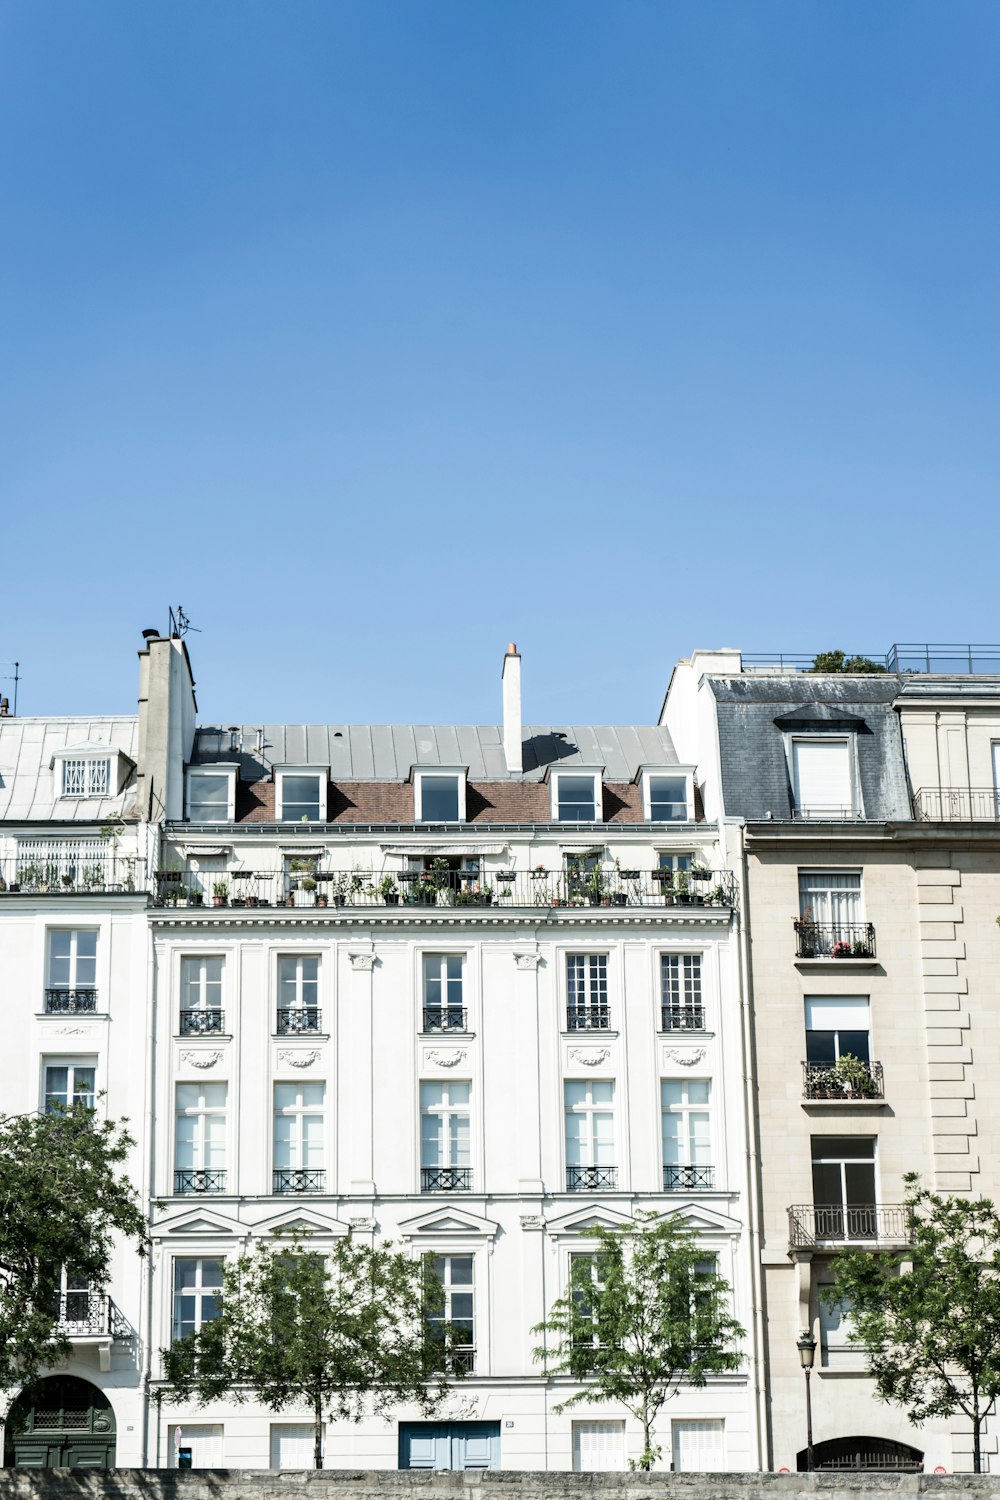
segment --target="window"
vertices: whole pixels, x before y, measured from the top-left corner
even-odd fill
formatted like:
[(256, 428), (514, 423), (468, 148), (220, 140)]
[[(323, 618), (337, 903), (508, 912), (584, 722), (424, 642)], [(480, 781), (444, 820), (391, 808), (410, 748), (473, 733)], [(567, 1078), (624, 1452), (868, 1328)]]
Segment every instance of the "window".
[(96, 985), (97, 931), (92, 929), (53, 929), (48, 932), (48, 982), (45, 995), (45, 1010), (51, 1013), (90, 1012), (96, 1011)]
[(847, 1300), (830, 1305), (821, 1298), (819, 1302), (820, 1347), (822, 1365), (826, 1367), (845, 1367), (852, 1364), (856, 1367), (862, 1354), (862, 1348), (851, 1341), (853, 1326), (850, 1316), (851, 1303)]
[(441, 1313), (429, 1319), (431, 1326), (440, 1332), (442, 1324), (451, 1324), (453, 1348), (448, 1367), (456, 1373), (472, 1373), (475, 1365), (474, 1280), (474, 1256), (470, 1254), (426, 1256), (429, 1268), (441, 1282), (444, 1294), (444, 1305)]
[(47, 1062), (44, 1067), (44, 1112), (52, 1114), (75, 1107), (93, 1109), (95, 1104), (96, 1065), (92, 1062), (80, 1062), (69, 1060), (63, 1062)]
[(645, 809), (646, 817), (652, 822), (677, 821), (688, 821), (692, 815), (690, 793), (690, 778), (685, 775), (665, 775), (646, 773), (644, 777)]
[(187, 815), (189, 821), (199, 823), (220, 823), (232, 821), (235, 815), (235, 770), (214, 771), (189, 770), (187, 774)]
[(724, 1425), (722, 1420), (675, 1420), (671, 1421), (671, 1437), (673, 1468), (675, 1472), (719, 1472), (725, 1469)]
[(111, 791), (111, 761), (109, 757), (66, 757), (61, 760), (61, 797), (107, 797)]
[(657, 866), (659, 870), (677, 873), (689, 871), (694, 863), (694, 854), (690, 851), (676, 853), (662, 851), (658, 852), (658, 862)]
[(875, 1137), (833, 1137), (813, 1136), (812, 1141), (812, 1169), (816, 1240), (869, 1240), (877, 1238), (877, 1217), (875, 1183)]
[(857, 811), (851, 760), (851, 744), (849, 739), (822, 739), (792, 740), (791, 746), (792, 778), (795, 816), (806, 818), (849, 818), (855, 816)]
[(807, 1063), (830, 1067), (843, 1056), (850, 1056), (865, 1062), (870, 1062), (869, 997), (824, 997), (805, 998), (806, 1048)]
[(557, 773), (552, 776), (553, 790), (553, 812), (556, 822), (595, 822), (599, 820), (598, 805), (600, 779), (595, 773), (579, 774)]
[(661, 1030), (666, 1031), (705, 1030), (705, 1013), (702, 998), (701, 954), (661, 954)]
[(862, 877), (860, 871), (816, 871), (800, 870), (798, 879), (800, 916), (796, 927), (799, 956), (874, 957), (874, 927), (861, 919)]
[(423, 959), (423, 1007), (422, 1028), (424, 1032), (466, 1031), (466, 1013), (463, 1002), (463, 956), (459, 954), (424, 954)]
[(280, 1034), (291, 1033), (316, 1032), (320, 1030), (321, 1016), (318, 1004), (319, 992), (319, 957), (311, 955), (283, 955), (278, 958), (278, 997), (276, 1030)]
[(464, 771), (433, 772), (414, 771), (415, 822), (451, 823), (466, 821), (466, 776)]
[(188, 956), (181, 959), (181, 994), (179, 1028), (181, 1034), (198, 1034), (221, 1033), (224, 1028), (224, 1014), (222, 1003), (223, 958), (218, 956)]
[(460, 1191), (472, 1189), (470, 1145), (470, 1113), (471, 1085), (466, 1082), (450, 1082), (444, 1083), (424, 1082), (420, 1085), (421, 1133), (421, 1191)]
[(714, 1187), (714, 1171), (711, 1164), (710, 1115), (710, 1084), (708, 1080), (678, 1079), (661, 1081), (661, 1101), (664, 1191), (710, 1189)]
[(327, 821), (326, 790), (327, 777), (325, 772), (303, 770), (293, 772), (283, 771), (277, 773), (276, 820), (288, 822), (314, 822)]
[(220, 1311), (220, 1300), (223, 1284), (222, 1261), (218, 1259), (194, 1258), (177, 1258), (174, 1262), (172, 1338), (177, 1339), (199, 1331), (204, 1324), (216, 1318)]
[(610, 1029), (610, 1011), (608, 995), (607, 958), (606, 954), (568, 954), (566, 959), (567, 971), (567, 1031)]
[[(574, 1350), (588, 1351), (600, 1348), (600, 1339), (596, 1309), (600, 1303), (597, 1294), (604, 1291), (604, 1284), (600, 1275), (600, 1262), (598, 1256), (591, 1252), (574, 1252), (569, 1255), (570, 1275), (570, 1292), (575, 1314), (583, 1322), (590, 1322), (593, 1330), (588, 1334), (579, 1330), (574, 1343)], [(575, 1373), (581, 1377), (593, 1370), (593, 1362), (584, 1355)]]
[(227, 1083), (185, 1083), (176, 1085), (175, 1193), (224, 1192), (225, 1186)]
[(325, 1103), (325, 1085), (321, 1083), (277, 1083), (274, 1087), (274, 1193), (322, 1192), (325, 1188), (324, 1151)]
[(576, 1421), (572, 1422), (573, 1444), (573, 1470), (577, 1472), (593, 1472), (622, 1471), (625, 1467), (625, 1425), (623, 1421)]
[(614, 1082), (610, 1080), (565, 1081), (564, 1088), (567, 1173), (567, 1191), (617, 1189), (617, 1169), (614, 1163)]
[(99, 1293), (94, 1293), (86, 1276), (75, 1268), (64, 1264), (61, 1268), (59, 1290), (56, 1295), (54, 1308), (61, 1332), (69, 1334), (88, 1334), (102, 1331), (104, 1297)]

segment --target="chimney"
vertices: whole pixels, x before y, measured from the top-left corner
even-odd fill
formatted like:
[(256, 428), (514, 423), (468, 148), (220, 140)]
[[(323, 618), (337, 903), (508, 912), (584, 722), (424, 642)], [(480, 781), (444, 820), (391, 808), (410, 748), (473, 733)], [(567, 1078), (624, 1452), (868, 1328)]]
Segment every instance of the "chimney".
[(0, 697), (0, 717), (9, 717), (9, 701), (7, 697)]
[(523, 769), (522, 750), (521, 671), (521, 658), (514, 643), (509, 643), (505, 654), (502, 673), (503, 711), (503, 741), (507, 771), (520, 773)]
[(144, 647), (139, 653), (140, 675), (137, 769), (137, 788), (134, 809), (139, 818), (153, 822), (182, 818), (184, 814), (184, 765), (190, 758), (194, 742), (196, 705), (190, 660), (183, 640), (178, 637), (163, 637), (143, 630)]

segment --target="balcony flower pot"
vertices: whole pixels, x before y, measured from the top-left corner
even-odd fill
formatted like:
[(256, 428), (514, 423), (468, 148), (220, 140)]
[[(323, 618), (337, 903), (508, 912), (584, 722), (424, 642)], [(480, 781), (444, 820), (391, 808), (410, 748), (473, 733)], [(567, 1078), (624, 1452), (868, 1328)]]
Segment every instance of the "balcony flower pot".
[(641, 878), (641, 871), (632, 869), (622, 869), (618, 872), (621, 879), (630, 880), (636, 880)]
[(399, 906), (400, 898), (398, 891), (387, 893), (383, 896), (384, 903), (388, 906)]
[(219, 908), (228, 906), (228, 899), (224, 896), (213, 896), (212, 901), (213, 907)]
[(188, 897), (188, 904), (193, 907), (202, 907), (204, 903), (204, 898), (203, 893), (191, 891)]
[(245, 899), (245, 905), (249, 908), (256, 908), (260, 903), (259, 897), (253, 896), (247, 896)]
[(853, 957), (851, 943), (841, 940), (834, 943), (832, 947), (830, 957), (838, 959)]
[[(325, 894), (321, 893), (316, 896), (315, 903), (318, 908), (327, 908), (329, 904), (329, 897)], [(343, 904), (343, 898), (335, 898), (335, 904)]]
[(516, 872), (512, 871), (497, 872), (494, 877), (498, 883), (513, 883), (516, 879)]
[(615, 893), (610, 899), (610, 905), (617, 907), (623, 907), (627, 905), (627, 896), (623, 893)]

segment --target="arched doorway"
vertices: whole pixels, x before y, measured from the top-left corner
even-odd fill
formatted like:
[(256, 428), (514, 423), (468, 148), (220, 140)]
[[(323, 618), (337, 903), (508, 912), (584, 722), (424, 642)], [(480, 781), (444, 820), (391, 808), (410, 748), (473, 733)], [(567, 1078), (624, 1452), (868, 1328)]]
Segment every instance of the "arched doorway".
[(55, 1376), (44, 1379), (29, 1393), (22, 1393), (13, 1404), (6, 1425), (4, 1463), (9, 1466), (30, 1467), (109, 1468), (115, 1465), (116, 1450), (114, 1413), (107, 1395), (88, 1381), (69, 1376)]
[[(869, 1436), (850, 1436), (816, 1443), (813, 1450), (815, 1471), (869, 1471), (923, 1472), (923, 1452), (912, 1447), (889, 1439)], [(803, 1449), (797, 1454), (797, 1469), (804, 1472), (807, 1467), (807, 1450)]]

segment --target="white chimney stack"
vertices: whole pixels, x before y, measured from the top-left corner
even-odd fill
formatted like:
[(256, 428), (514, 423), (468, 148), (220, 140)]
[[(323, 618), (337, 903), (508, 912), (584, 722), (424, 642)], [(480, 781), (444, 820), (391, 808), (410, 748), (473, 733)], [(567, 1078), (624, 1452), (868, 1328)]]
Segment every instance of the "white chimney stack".
[(503, 739), (507, 771), (520, 773), (523, 769), (522, 752), (521, 667), (521, 658), (514, 643), (509, 643), (505, 654), (502, 673), (503, 711)]

